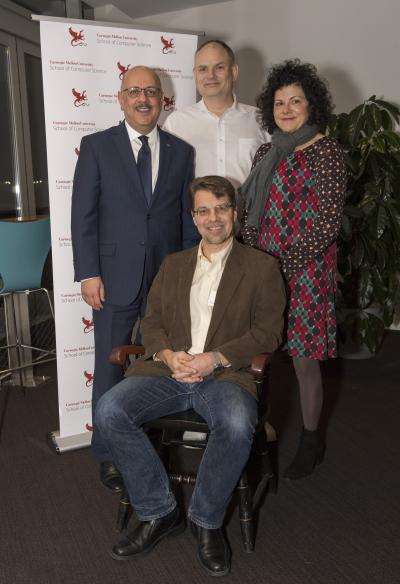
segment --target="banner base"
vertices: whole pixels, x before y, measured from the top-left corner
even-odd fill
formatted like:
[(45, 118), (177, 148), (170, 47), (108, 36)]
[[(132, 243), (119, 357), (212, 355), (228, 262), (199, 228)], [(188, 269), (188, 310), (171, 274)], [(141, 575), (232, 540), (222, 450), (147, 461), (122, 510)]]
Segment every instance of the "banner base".
[(92, 432), (87, 432), (80, 434), (64, 437), (60, 437), (59, 431), (53, 431), (48, 434), (50, 447), (55, 450), (57, 454), (62, 454), (66, 452), (83, 448), (91, 446)]

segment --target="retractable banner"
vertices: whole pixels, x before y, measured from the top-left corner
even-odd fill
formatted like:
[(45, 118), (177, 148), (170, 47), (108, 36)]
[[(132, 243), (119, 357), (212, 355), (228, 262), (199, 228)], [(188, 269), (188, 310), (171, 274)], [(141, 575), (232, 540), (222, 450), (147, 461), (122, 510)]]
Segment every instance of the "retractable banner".
[(195, 102), (196, 95), (192, 72), (194, 53), (197, 47), (197, 35), (150, 31), (86, 21), (71, 21), (50, 18), (40, 22), (50, 206), (56, 328), (59, 409), (60, 431), (52, 433), (56, 448), (60, 452), (88, 445), (91, 437), (91, 397), (94, 374), (94, 343), (92, 310), (81, 298), (79, 282), (74, 284), (70, 226), (71, 197), (74, 171), (82, 136), (117, 124), (123, 117), (116, 97), (124, 74), (134, 65), (144, 65), (154, 68), (160, 76), (163, 88), (163, 110), (159, 123), (176, 107), (180, 108)]

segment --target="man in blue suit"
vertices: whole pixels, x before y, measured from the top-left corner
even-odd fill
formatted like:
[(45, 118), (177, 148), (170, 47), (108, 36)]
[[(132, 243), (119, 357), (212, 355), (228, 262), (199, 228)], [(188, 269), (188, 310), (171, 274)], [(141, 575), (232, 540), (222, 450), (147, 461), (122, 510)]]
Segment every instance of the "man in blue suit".
[[(92, 401), (93, 413), (100, 397), (124, 377), (122, 370), (107, 361), (112, 347), (130, 342), (133, 326), (144, 310), (148, 289), (162, 261), (167, 254), (196, 245), (199, 237), (190, 213), (189, 183), (193, 177), (193, 149), (188, 144), (157, 127), (163, 96), (159, 77), (152, 69), (138, 65), (126, 72), (117, 98), (126, 120), (119, 125), (83, 138), (75, 172), (72, 199), (72, 239), (75, 274), (75, 281), (81, 281), (82, 298), (93, 308), (95, 332), (95, 372)], [(122, 480), (98, 431), (95, 418), (91, 448), (100, 464), (100, 477), (104, 485), (114, 491), (122, 490)]]

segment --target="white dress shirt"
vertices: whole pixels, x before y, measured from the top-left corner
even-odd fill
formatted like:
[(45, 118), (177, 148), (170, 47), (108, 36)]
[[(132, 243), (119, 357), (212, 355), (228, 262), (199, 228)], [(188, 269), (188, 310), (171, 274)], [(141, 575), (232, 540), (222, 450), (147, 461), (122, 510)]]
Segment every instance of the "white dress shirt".
[[(152, 191), (154, 191), (158, 176), (159, 166), (159, 159), (160, 143), (157, 125), (147, 134), (143, 134), (148, 137), (148, 144), (151, 152), (152, 172)], [(139, 136), (143, 135), (132, 128), (125, 119), (126, 127), (131, 144), (136, 163), (137, 161), (139, 151), (142, 146), (142, 142), (139, 140)]]
[(260, 127), (257, 118), (257, 111), (255, 107), (237, 102), (234, 95), (234, 103), (222, 116), (218, 116), (208, 110), (203, 100), (193, 105), (171, 113), (164, 124), (163, 129), (181, 138), (193, 146), (196, 152), (195, 165), (195, 176), (220, 175), (230, 180), (236, 188), (242, 184), (250, 172), (253, 158), (256, 151), (261, 144), (271, 141), (268, 133)]
[(220, 251), (211, 255), (211, 260), (204, 256), (201, 242), (198, 248), (197, 262), (192, 282), (190, 294), (191, 335), (192, 345), (187, 353), (194, 354), (204, 353), (204, 346), (208, 331), (215, 302), (217, 292), (227, 259), (232, 249), (233, 241), (233, 237), (229, 244)]

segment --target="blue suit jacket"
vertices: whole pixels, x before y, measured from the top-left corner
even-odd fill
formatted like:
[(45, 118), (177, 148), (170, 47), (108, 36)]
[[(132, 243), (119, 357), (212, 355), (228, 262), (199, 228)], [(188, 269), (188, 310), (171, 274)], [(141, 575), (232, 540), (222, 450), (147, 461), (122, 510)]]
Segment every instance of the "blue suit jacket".
[(165, 255), (195, 245), (200, 238), (190, 213), (190, 195), (188, 186), (193, 176), (193, 148), (176, 137), (159, 129), (160, 150), (158, 180), (149, 206), (142, 188), (125, 123), (103, 131), (82, 138), (80, 153), (75, 172), (72, 199), (72, 219), (71, 226), (75, 276), (75, 281), (101, 275), (105, 288), (106, 299), (110, 304), (127, 305), (137, 296), (141, 286), (146, 258), (146, 277), (151, 283)]

